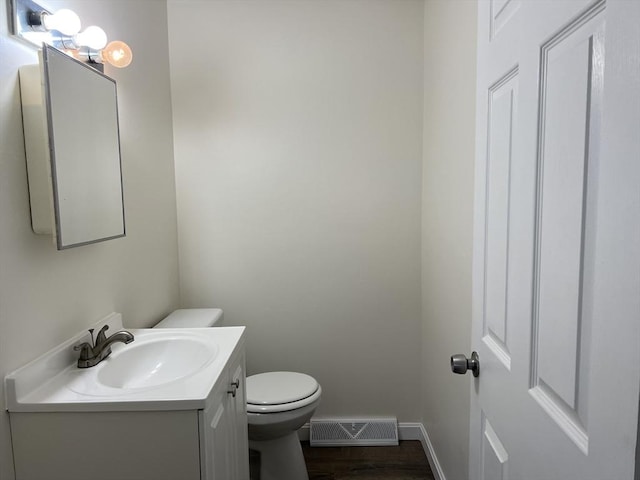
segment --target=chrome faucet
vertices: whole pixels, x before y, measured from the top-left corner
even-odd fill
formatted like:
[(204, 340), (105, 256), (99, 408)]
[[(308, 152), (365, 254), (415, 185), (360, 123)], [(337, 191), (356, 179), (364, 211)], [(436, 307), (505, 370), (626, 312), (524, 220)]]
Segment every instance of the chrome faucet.
[[(80, 355), (77, 364), (78, 368), (87, 368), (95, 366), (111, 354), (111, 345), (116, 342), (121, 342), (126, 344), (130, 343), (134, 340), (134, 336), (130, 332), (123, 330), (117, 332), (107, 338), (105, 333), (109, 326), (105, 325), (99, 332), (95, 340), (95, 344), (84, 342), (73, 347), (75, 351), (80, 351)], [(93, 329), (88, 329), (92, 337), (93, 343)]]

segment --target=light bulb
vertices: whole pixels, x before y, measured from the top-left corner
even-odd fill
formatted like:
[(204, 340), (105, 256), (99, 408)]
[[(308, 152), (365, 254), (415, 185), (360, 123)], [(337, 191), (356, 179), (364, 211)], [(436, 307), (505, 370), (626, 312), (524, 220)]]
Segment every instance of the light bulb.
[(77, 34), (81, 28), (81, 22), (79, 16), (71, 10), (67, 9), (62, 9), (53, 14), (43, 12), (41, 21), (46, 30), (56, 30), (65, 35), (69, 35), (69, 36)]
[(106, 62), (117, 68), (122, 68), (126, 67), (131, 63), (133, 55), (130, 47), (125, 42), (119, 41), (111, 41), (101, 52), (101, 57), (105, 63)]
[(89, 26), (83, 31), (74, 36), (74, 43), (78, 46), (86, 46), (92, 49), (97, 50), (104, 48), (107, 43), (107, 36), (103, 29), (97, 26)]

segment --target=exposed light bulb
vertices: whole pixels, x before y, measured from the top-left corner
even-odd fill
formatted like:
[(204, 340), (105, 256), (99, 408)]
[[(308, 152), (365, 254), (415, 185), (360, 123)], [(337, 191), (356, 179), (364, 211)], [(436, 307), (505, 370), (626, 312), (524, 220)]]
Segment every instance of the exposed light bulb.
[(74, 43), (78, 46), (85, 46), (95, 50), (99, 50), (105, 47), (107, 43), (107, 36), (103, 29), (97, 26), (89, 26), (84, 31), (79, 33), (74, 36)]
[(53, 14), (43, 12), (41, 19), (42, 24), (46, 30), (56, 30), (65, 35), (69, 35), (69, 36), (77, 34), (81, 28), (81, 22), (79, 16), (71, 10), (67, 9), (62, 9)]
[(108, 63), (117, 68), (123, 68), (128, 66), (132, 61), (133, 54), (131, 49), (125, 42), (119, 41), (112, 41), (102, 50), (100, 54), (103, 61)]

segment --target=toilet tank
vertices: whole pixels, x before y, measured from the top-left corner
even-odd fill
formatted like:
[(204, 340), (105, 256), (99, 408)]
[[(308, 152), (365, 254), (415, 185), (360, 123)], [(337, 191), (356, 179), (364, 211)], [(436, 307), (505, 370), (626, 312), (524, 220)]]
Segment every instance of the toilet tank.
[(198, 328), (222, 326), (223, 316), (223, 310), (215, 308), (205, 308), (201, 309), (177, 309), (157, 324), (154, 328)]

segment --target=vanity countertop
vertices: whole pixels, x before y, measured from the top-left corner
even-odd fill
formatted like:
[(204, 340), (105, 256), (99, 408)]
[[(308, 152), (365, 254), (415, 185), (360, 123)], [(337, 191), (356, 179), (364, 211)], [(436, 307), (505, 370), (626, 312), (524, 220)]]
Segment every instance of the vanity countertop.
[[(206, 408), (210, 393), (218, 382), (229, 380), (222, 374), (232, 356), (244, 343), (245, 327), (128, 329), (136, 339), (128, 345), (117, 343), (112, 346), (112, 354), (96, 366), (88, 368), (77, 368), (78, 353), (72, 347), (89, 339), (87, 331), (79, 334), (5, 377), (6, 408), (11, 412), (80, 412), (113, 411), (188, 410)], [(122, 317), (118, 314), (112, 314), (96, 324), (97, 329), (109, 323), (108, 335), (122, 329)], [(145, 352), (142, 356), (131, 355), (135, 348), (136, 352)]]

